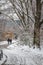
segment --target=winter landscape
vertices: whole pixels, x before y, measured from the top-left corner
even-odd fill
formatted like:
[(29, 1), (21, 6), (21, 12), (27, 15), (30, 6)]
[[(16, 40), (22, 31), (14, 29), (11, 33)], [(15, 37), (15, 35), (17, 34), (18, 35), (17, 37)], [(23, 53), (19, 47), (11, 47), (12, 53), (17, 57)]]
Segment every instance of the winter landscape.
[(0, 0), (0, 65), (43, 65), (43, 0)]

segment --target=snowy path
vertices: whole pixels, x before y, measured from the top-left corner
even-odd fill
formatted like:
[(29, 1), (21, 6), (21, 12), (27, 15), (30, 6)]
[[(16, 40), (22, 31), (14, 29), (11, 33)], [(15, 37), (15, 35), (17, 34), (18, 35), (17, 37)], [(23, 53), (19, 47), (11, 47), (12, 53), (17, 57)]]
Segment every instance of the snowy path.
[(11, 45), (7, 48), (9, 49), (4, 49), (4, 52), (8, 57), (6, 64), (10, 64), (19, 65), (43, 65), (43, 52), (39, 50), (36, 49), (35, 51), (34, 49), (27, 47), (29, 46), (15, 46), (17, 45), (13, 46), (15, 45)]
[(6, 48), (3, 49), (4, 54), (6, 55), (6, 59), (4, 63), (2, 64), (6, 65), (4, 64), (8, 64), (11, 65), (9, 64), (16, 65), (43, 65), (43, 49), (40, 50), (38, 49), (29, 48), (29, 46), (25, 46), (24, 44), (24, 46), (16, 44), (18, 43), (16, 42), (13, 43), (15, 44), (10, 45)]
[(7, 48), (8, 44), (3, 44), (5, 45), (0, 45), (0, 49), (1, 48), (4, 49), (2, 48)]
[[(2, 65), (6, 65), (5, 64), (7, 61), (7, 55), (3, 54), (3, 57), (1, 61), (0, 59), (0, 64)], [(1, 42), (0, 47), (0, 49), (4, 49), (5, 47), (5, 49), (10, 45), (6, 44), (5, 40), (4, 42)], [(4, 59), (3, 60), (3, 58), (4, 58)]]
[(5, 65), (5, 64), (7, 61), (7, 55), (4, 54), (6, 58), (5, 61), (0, 65)]
[(1, 58), (0, 63), (0, 65), (4, 65), (4, 61), (5, 63), (7, 59), (7, 57), (4, 53), (3, 56), (3, 58)]

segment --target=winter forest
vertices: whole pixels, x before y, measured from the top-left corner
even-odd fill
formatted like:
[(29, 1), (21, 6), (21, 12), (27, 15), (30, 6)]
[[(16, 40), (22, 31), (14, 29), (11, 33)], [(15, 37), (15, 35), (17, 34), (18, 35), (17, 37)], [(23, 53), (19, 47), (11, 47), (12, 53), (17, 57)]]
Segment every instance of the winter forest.
[(0, 0), (0, 65), (43, 65), (43, 0)]

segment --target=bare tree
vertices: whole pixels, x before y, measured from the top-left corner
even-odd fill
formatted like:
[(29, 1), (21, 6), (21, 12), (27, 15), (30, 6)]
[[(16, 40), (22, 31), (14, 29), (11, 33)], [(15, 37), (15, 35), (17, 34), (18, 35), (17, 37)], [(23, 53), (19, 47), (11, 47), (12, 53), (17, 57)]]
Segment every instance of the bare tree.
[[(21, 21), (21, 23), (25, 31), (28, 27), (29, 29), (29, 18), (30, 18), (32, 22), (34, 22), (34, 40), (33, 45), (37, 45), (36, 46), (40, 47), (40, 29), (42, 22), (43, 24), (43, 19), (41, 22), (41, 10), (43, 2), (42, 4), (41, 1), (42, 0), (35, 0), (35, 4), (33, 6), (34, 1), (33, 3), (33, 0), (9, 0), (12, 5), (13, 9)], [(29, 16), (29, 12), (30, 8), (31, 8), (33, 16), (34, 16), (34, 20), (33, 20), (31, 16)], [(31, 3), (31, 4), (30, 5), (30, 3)], [(35, 23), (34, 21), (35, 20)]]
[(9, 0), (11, 3), (15, 12), (21, 21), (23, 28), (29, 27), (29, 18), (34, 22), (31, 17), (30, 15), (29, 17), (29, 14), (30, 2), (29, 0)]
[[(33, 45), (35, 45), (40, 48), (40, 29), (42, 22), (43, 24), (43, 19), (41, 22), (41, 15), (42, 5), (41, 0), (35, 0), (36, 4), (35, 5), (35, 9), (33, 5), (32, 7), (32, 11), (34, 16), (35, 21), (34, 28), (34, 36)], [(32, 2), (31, 0), (31, 4), (32, 6)]]

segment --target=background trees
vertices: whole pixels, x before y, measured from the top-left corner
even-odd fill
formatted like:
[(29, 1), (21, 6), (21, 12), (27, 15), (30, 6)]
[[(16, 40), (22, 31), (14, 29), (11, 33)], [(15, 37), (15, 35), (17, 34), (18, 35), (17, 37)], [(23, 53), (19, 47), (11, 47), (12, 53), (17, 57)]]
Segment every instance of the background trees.
[[(36, 1), (32, 0), (34, 1), (30, 0), (22, 0), (24, 1), (20, 0), (15, 0), (17, 1), (13, 0), (14, 1), (10, 0), (10, 2), (11, 2), (16, 13), (22, 22), (23, 27), (27, 29), (26, 27), (29, 26), (29, 18), (31, 19), (31, 18), (32, 16), (30, 14), (31, 17), (30, 17), (29, 16), (29, 12), (30, 13), (29, 10), (32, 10), (32, 13), (31, 14), (33, 14), (35, 22), (34, 25), (34, 40), (33, 45), (37, 44), (35, 45), (39, 47), (40, 47), (40, 30), (41, 20), (40, 22), (41, 18), (41, 14), (42, 6), (41, 0), (34, 0)], [(34, 5), (33, 7), (33, 3), (35, 3)], [(32, 22), (34, 22), (33, 20)], [(29, 9), (30, 8), (32, 9)], [(43, 21), (42, 22), (43, 24)]]
[[(43, 14), (42, 12), (43, 9), (42, 6), (43, 6), (43, 0), (8, 0), (8, 1), (6, 1), (6, 4), (7, 2), (10, 3), (10, 7), (9, 7), (10, 9), (9, 9), (10, 11), (13, 11), (11, 12), (12, 14), (11, 15), (8, 14), (12, 18), (14, 19), (14, 13), (16, 13), (20, 21), (22, 21), (20, 22), (20, 26), (17, 25), (18, 27), (16, 29), (17, 30), (19, 26), (20, 34), (19, 34), (20, 35), (20, 34), (23, 34), (23, 35), (26, 36), (26, 35), (24, 35), (25, 33), (24, 32), (26, 32), (28, 34), (28, 37), (30, 35), (32, 39), (33, 32), (34, 33), (33, 45), (36, 45), (37, 47), (40, 47), (40, 28), (42, 23), (43, 23), (43, 20), (42, 19), (43, 19), (43, 16), (42, 16)], [(33, 31), (32, 29), (34, 29), (34, 32)], [(30, 33), (32, 32), (32, 35)], [(33, 26), (35, 27), (33, 28)], [(30, 24), (30, 23), (32, 23)], [(8, 9), (7, 10), (8, 10)], [(5, 12), (4, 12), (5, 13)], [(12, 13), (13, 12), (13, 13)], [(21, 27), (20, 27), (21, 26)], [(32, 30), (32, 31), (31, 31)], [(24, 37), (25, 38), (25, 37)], [(27, 37), (26, 37), (27, 38)], [(29, 41), (28, 42), (29, 42)]]

